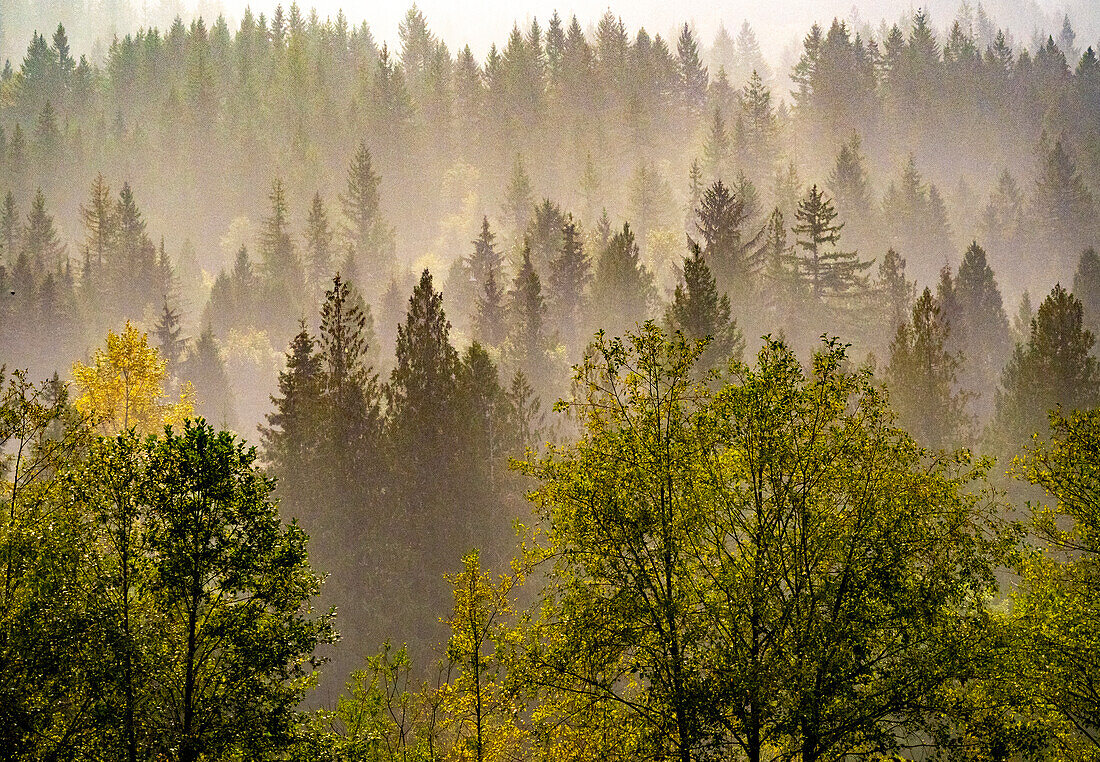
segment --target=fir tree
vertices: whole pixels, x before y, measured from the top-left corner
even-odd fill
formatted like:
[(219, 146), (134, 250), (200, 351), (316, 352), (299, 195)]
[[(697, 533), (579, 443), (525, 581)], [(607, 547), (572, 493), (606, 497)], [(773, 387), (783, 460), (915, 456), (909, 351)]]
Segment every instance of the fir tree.
[(315, 286), (327, 281), (332, 274), (334, 255), (333, 247), (334, 235), (321, 197), (318, 192), (313, 198), (308, 216), (305, 237), (306, 268), (310, 284)]
[(624, 224), (623, 229), (612, 237), (598, 259), (593, 284), (591, 301), (595, 326), (611, 335), (619, 335), (631, 326), (648, 318), (654, 290), (652, 275), (641, 261), (639, 250), (629, 224)]
[(582, 237), (572, 216), (568, 214), (563, 229), (563, 238), (560, 254), (551, 262), (549, 296), (550, 308), (554, 321), (568, 344), (573, 345), (578, 341), (585, 304), (585, 293), (592, 278), (590, 258), (585, 254)]
[(754, 277), (758, 263), (751, 257), (751, 239), (745, 236), (743, 228), (747, 221), (748, 215), (744, 198), (735, 193), (719, 179), (707, 189), (696, 212), (696, 229), (702, 237), (701, 245), (704, 256), (717, 280), (719, 288), (740, 301), (752, 290)]
[(915, 283), (906, 277), (906, 262), (895, 250), (889, 249), (879, 264), (876, 288), (881, 307), (880, 311), (889, 326), (900, 327), (907, 322), (915, 291)]
[(340, 198), (345, 224), (344, 233), (350, 248), (351, 261), (345, 264), (345, 270), (349, 265), (363, 283), (377, 283), (386, 275), (386, 264), (384, 259), (390, 245), (388, 231), (381, 219), (379, 189), (382, 178), (373, 170), (371, 153), (364, 143), (360, 143), (348, 169), (346, 189)]
[(507, 329), (505, 298), (505, 291), (503, 285), (498, 283), (496, 269), (488, 271), (481, 294), (476, 298), (476, 312), (473, 319), (474, 332), (477, 338), (488, 346), (499, 347), (505, 337)]
[(282, 180), (274, 179), (268, 199), (270, 203), (270, 215), (264, 219), (261, 231), (260, 250), (265, 275), (275, 283), (285, 289), (288, 295), (296, 292), (299, 281), (299, 265), (296, 249), (290, 234), (289, 211)]
[(1031, 325), (1030, 335), (1026, 344), (1017, 346), (1004, 371), (996, 403), (996, 428), (1003, 446), (1014, 449), (1035, 433), (1046, 431), (1048, 412), (1056, 407), (1067, 413), (1094, 407), (1100, 403), (1100, 366), (1091, 353), (1096, 337), (1083, 326), (1081, 302), (1057, 284), (1041, 305)]
[(814, 185), (806, 197), (800, 202), (796, 217), (798, 222), (792, 229), (797, 236), (797, 244), (805, 251), (803, 268), (809, 289), (814, 298), (820, 301), (828, 296), (848, 298), (860, 295), (867, 288), (867, 281), (863, 273), (871, 266), (871, 262), (859, 260), (856, 253), (839, 251), (835, 247), (839, 242), (843, 223), (836, 223), (837, 213), (831, 201)]
[(21, 252), (37, 273), (47, 270), (58, 271), (62, 266), (67, 249), (61, 242), (55, 227), (53, 219), (47, 212), (45, 196), (40, 188), (35, 193), (22, 235), (22, 243)]
[(1064, 259), (1087, 243), (1095, 230), (1095, 207), (1093, 199), (1076, 168), (1073, 159), (1061, 140), (1057, 140), (1049, 151), (1042, 156), (1033, 205), (1038, 229), (1043, 241)]
[[(316, 349), (316, 342), (302, 320), (286, 354), (285, 369), (279, 373), (278, 395), (271, 398), (273, 409), (266, 417), (267, 426), (260, 429), (266, 457), (281, 480), (281, 487), (294, 497), (289, 502), (298, 509), (313, 513), (321, 507), (313, 505), (310, 486), (316, 474), (320, 420), (318, 405), (323, 391), (322, 359)], [(196, 345), (196, 352), (203, 341), (201, 336)]]
[(900, 323), (890, 348), (890, 360), (886, 372), (892, 406), (898, 412), (898, 423), (922, 445), (935, 448), (948, 448), (959, 444), (968, 420), (965, 410), (965, 397), (955, 391), (957, 372), (961, 363), (960, 355), (949, 350), (949, 324), (942, 319), (939, 308), (929, 289), (925, 288), (913, 307), (911, 320)]
[(517, 154), (513, 166), (512, 174), (508, 185), (505, 191), (505, 199), (503, 209), (504, 217), (511, 224), (514, 235), (519, 236), (526, 228), (531, 215), (533, 203), (533, 190), (521, 156)]
[(726, 162), (731, 153), (731, 142), (720, 110), (715, 108), (713, 118), (710, 123), (704, 144), (703, 151), (711, 177), (717, 180), (721, 180), (723, 176)]
[(684, 23), (677, 42), (677, 63), (679, 91), (683, 103), (688, 112), (694, 116), (701, 114), (706, 101), (708, 78), (706, 67), (702, 65), (697, 42), (688, 25)]
[[(953, 285), (950, 307), (944, 304), (942, 313), (951, 325), (951, 347), (953, 351), (961, 352), (965, 358), (960, 375), (960, 380), (964, 388), (977, 392), (994, 388), (1000, 373), (1011, 351), (1011, 339), (1001, 293), (992, 270), (988, 264), (984, 250), (973, 242), (968, 248)], [(978, 413), (984, 415), (991, 411), (991, 395), (986, 394), (984, 398), (978, 397)]]
[[(208, 325), (195, 340), (179, 373), (180, 379), (193, 385), (196, 397), (195, 413), (221, 428), (233, 428), (236, 424), (235, 404), (223, 357), (218, 347), (212, 328)], [(287, 390), (281, 386), (280, 390), (286, 395)]]
[(18, 241), (20, 233), (19, 216), (14, 195), (10, 190), (6, 193), (0, 215), (0, 242), (3, 246), (3, 255), (9, 266), (13, 265), (19, 253)]
[(731, 316), (731, 308), (728, 295), (719, 293), (714, 277), (704, 259), (699, 245), (692, 241), (690, 245), (690, 255), (683, 260), (683, 282), (676, 285), (672, 302), (667, 309), (665, 319), (671, 330), (682, 332), (685, 338), (693, 342), (707, 340), (708, 344), (699, 361), (704, 368), (722, 367), (732, 361), (740, 361), (745, 345), (744, 336)]

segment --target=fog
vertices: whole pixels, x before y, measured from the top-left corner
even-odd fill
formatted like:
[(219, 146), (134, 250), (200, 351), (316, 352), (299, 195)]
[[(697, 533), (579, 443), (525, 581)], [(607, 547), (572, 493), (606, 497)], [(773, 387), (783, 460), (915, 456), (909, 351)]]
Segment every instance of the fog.
[[(129, 426), (132, 366), (155, 375), (137, 434), (154, 436), (194, 415), (259, 447), (255, 468), (275, 478), (278, 516), (305, 529), (313, 569), (328, 576), (317, 606), (337, 606), (342, 642), (315, 644), (329, 664), (307, 705), (333, 705), (351, 673), (387, 639), (408, 644), (419, 678), (457, 667), (445, 657), (453, 575), (476, 546), (487, 569), (506, 569), (517, 552), (516, 525), (546, 529), (560, 513), (532, 514), (527, 494), (541, 482), (563, 492), (536, 496), (538, 505), (582, 504), (571, 490), (602, 469), (615, 440), (602, 441), (605, 384), (651, 348), (657, 388), (629, 399), (643, 409), (669, 372), (699, 410), (688, 428), (756, 420), (752, 411), (722, 409), (752, 385), (750, 366), (785, 375), (789, 402), (819, 377), (837, 385), (836, 417), (866, 406), (885, 437), (905, 474), (945, 480), (915, 492), (957, 495), (970, 480), (989, 501), (997, 522), (1021, 516), (1039, 488), (1007, 480), (1006, 465), (1048, 423), (1047, 412), (1100, 406), (1095, 334), (1100, 332), (1100, 7), (1093, 1), (886, 2), (668, 3), (448, 3), (285, 6), (0, 1), (0, 328), (0, 367), (26, 370), (58, 412), (41, 427), (46, 442), (69, 416), (82, 421), (70, 468), (82, 469), (91, 433), (117, 435)], [(989, 553), (964, 587), (1003, 600), (1006, 559)], [(575, 480), (533, 463), (554, 444), (596, 459)], [(936, 469), (969, 465), (970, 453), (1000, 457), (1002, 466), (956, 478)], [(122, 335), (132, 342), (120, 393), (109, 381)], [(73, 486), (56, 493), (67, 510), (92, 499)], [(125, 396), (125, 423), (108, 430), (113, 395)], [(716, 434), (703, 460), (724, 447)], [(516, 593), (526, 605), (543, 593)]]

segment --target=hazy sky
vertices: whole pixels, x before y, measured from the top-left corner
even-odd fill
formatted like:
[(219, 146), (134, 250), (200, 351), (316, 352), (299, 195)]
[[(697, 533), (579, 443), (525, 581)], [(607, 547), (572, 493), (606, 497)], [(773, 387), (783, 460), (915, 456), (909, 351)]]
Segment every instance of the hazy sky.
[[(566, 19), (575, 13), (587, 29), (610, 6), (632, 32), (642, 25), (652, 33), (669, 34), (678, 22), (689, 19), (708, 44), (721, 21), (733, 32), (747, 19), (757, 32), (766, 55), (774, 60), (791, 41), (803, 36), (813, 21), (829, 22), (834, 16), (849, 17), (855, 9), (861, 17), (876, 24), (882, 17), (892, 20), (907, 10), (928, 6), (937, 27), (947, 27), (958, 11), (960, 0), (794, 0), (773, 0), (770, 4), (744, 0), (626, 0), (614, 3), (603, 0), (466, 0), (419, 0), (418, 5), (426, 15), (433, 30), (443, 38), (453, 50), (468, 42), (478, 55), (483, 55), (491, 42), (502, 43), (514, 23), (528, 21), (534, 16), (545, 24), (555, 9)], [(1081, 33), (1095, 33), (1100, 25), (1100, 0), (984, 0), (984, 4), (1000, 23), (1012, 26), (1021, 40), (1029, 39), (1034, 22), (1013, 23), (1010, 18), (1034, 17), (1037, 10), (1053, 21), (1068, 9)], [(394, 42), (398, 23), (411, 3), (406, 0), (363, 2), (332, 0), (303, 1), (303, 7), (315, 5), (321, 14), (334, 14), (341, 6), (352, 20), (366, 19), (379, 38)], [(221, 0), (229, 13), (237, 16), (246, 4), (244, 0)], [(252, 2), (255, 11), (269, 4)], [(1096, 44), (1090, 37), (1085, 44)], [(969, 0), (975, 8), (978, 0)]]

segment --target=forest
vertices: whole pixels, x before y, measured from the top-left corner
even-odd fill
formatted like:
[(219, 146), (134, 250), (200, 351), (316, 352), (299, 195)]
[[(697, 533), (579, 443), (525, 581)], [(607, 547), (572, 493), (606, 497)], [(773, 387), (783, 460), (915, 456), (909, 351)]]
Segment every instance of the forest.
[(0, 78), (0, 760), (749, 760), (1100, 760), (1100, 43), (1079, 39), (1069, 16), (1021, 41), (983, 7), (963, 3), (953, 20), (916, 10), (888, 20), (808, 19), (789, 71), (767, 60), (749, 22), (704, 41), (687, 20), (667, 36), (627, 27), (618, 17), (529, 19), (479, 57), (467, 46), (452, 50), (413, 4), (391, 48), (366, 23), (291, 6), (143, 28), (76, 49), (47, 6), (21, 57)]

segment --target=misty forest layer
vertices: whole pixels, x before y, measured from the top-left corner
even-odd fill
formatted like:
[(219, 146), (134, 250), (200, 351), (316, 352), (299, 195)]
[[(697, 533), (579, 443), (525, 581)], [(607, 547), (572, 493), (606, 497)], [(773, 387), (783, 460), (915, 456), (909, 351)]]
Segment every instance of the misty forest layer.
[(468, 47), (453, 54), (414, 5), (400, 26), (400, 50), (377, 45), (368, 26), (279, 6), (270, 17), (246, 11), (237, 29), (197, 18), (112, 39), (101, 62), (72, 52), (64, 26), (33, 34), (22, 62), (0, 75), (0, 596), (0, 759), (591, 760), (1100, 759), (1100, 217), (1100, 59), (1077, 39), (1070, 19), (1025, 47), (968, 5), (942, 30), (921, 10), (894, 23), (810, 25), (790, 73), (770, 68), (749, 25), (704, 46), (685, 23), (674, 40), (628, 30), (610, 10), (587, 32), (576, 18), (531, 22), (477, 60)]

